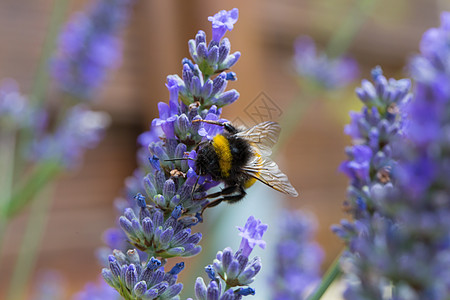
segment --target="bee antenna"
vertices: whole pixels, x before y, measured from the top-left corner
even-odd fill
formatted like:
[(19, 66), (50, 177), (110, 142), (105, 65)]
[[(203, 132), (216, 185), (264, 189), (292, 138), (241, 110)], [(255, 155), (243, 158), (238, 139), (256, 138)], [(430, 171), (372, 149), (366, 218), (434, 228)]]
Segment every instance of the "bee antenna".
[(177, 161), (184, 160), (193, 159), (191, 158), (188, 157), (184, 158), (180, 158), (166, 159), (163, 161)]
[(193, 123), (196, 122), (201, 122), (211, 124), (213, 125), (226, 126), (224, 125), (228, 123), (221, 123), (217, 121), (209, 120), (197, 119), (192, 121)]

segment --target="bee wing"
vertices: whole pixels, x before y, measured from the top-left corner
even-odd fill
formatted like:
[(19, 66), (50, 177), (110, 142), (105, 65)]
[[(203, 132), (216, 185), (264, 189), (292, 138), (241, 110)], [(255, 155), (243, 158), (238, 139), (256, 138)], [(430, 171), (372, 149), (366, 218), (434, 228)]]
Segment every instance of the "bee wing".
[(264, 156), (270, 156), (272, 152), (272, 148), (277, 141), (280, 133), (281, 129), (280, 125), (275, 122), (267, 121), (256, 125), (250, 128), (239, 132), (235, 135), (243, 138), (248, 141)]
[(280, 170), (278, 166), (274, 161), (267, 157), (263, 157), (259, 155), (255, 155), (254, 159), (248, 164), (243, 167), (243, 170), (249, 175), (262, 182), (267, 185), (276, 190), (294, 197), (298, 197), (298, 193), (289, 181), (288, 177), (283, 173)]

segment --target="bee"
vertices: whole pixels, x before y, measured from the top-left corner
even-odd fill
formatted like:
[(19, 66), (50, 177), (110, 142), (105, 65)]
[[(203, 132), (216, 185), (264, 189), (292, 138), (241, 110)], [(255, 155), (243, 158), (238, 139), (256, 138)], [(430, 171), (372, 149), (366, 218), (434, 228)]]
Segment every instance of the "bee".
[(212, 140), (200, 143), (196, 148), (197, 156), (195, 164), (199, 175), (210, 175), (214, 181), (223, 182), (225, 186), (221, 191), (207, 195), (206, 198), (217, 198), (210, 202), (203, 208), (202, 213), (206, 208), (215, 206), (224, 201), (230, 203), (234, 203), (243, 199), (246, 194), (245, 190), (254, 184), (257, 180), (280, 192), (295, 197), (299, 194), (289, 181), (287, 176), (281, 172), (277, 164), (269, 157), (272, 152), (272, 148), (277, 141), (281, 128), (279, 124), (274, 122), (268, 121), (258, 124), (249, 129), (239, 130), (230, 123), (221, 123), (216, 121), (206, 120), (195, 120), (214, 125), (221, 126), (225, 129), (222, 134), (217, 134)]

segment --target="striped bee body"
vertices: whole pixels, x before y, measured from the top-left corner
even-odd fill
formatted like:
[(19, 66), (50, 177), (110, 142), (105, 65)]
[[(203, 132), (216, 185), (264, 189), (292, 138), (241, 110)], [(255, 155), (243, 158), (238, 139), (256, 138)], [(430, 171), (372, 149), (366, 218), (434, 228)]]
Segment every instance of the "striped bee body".
[(281, 172), (275, 162), (269, 158), (273, 146), (276, 142), (281, 128), (276, 122), (263, 122), (249, 129), (239, 131), (229, 123), (221, 123), (213, 121), (203, 120), (199, 121), (224, 127), (224, 132), (213, 137), (211, 141), (202, 144), (198, 146), (196, 163), (197, 171), (200, 175), (210, 175), (213, 180), (223, 182), (225, 187), (222, 191), (208, 195), (207, 198), (218, 198), (208, 203), (204, 208), (215, 206), (224, 201), (233, 203), (243, 199), (246, 194), (245, 190), (252, 185), (258, 180), (262, 182), (276, 190), (295, 197), (299, 194), (290, 183), (286, 175)]

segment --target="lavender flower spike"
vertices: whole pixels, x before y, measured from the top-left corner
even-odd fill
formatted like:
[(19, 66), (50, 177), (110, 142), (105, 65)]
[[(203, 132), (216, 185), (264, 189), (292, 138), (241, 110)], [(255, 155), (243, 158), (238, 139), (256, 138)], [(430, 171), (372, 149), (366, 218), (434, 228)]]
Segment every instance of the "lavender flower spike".
[(259, 257), (255, 257), (250, 260), (248, 256), (254, 247), (259, 244), (264, 249), (265, 242), (261, 239), (267, 229), (267, 225), (260, 223), (262, 222), (250, 215), (244, 227), (237, 227), (241, 232), (242, 239), (241, 246), (238, 251), (234, 253), (232, 249), (228, 247), (223, 250), (218, 252), (212, 265), (207, 266), (205, 270), (210, 280), (207, 286), (201, 277), (197, 278), (195, 289), (196, 300), (235, 300), (242, 299), (243, 296), (254, 295), (256, 291), (249, 287), (244, 287), (253, 282), (254, 278), (261, 269), (261, 262)]
[(180, 299), (176, 296), (182, 291), (182, 283), (176, 283), (178, 275), (173, 272), (164, 272), (164, 267), (160, 267), (162, 262), (152, 258), (149, 263), (141, 262), (140, 258), (136, 250), (130, 250), (125, 254), (117, 249), (109, 258), (109, 268), (102, 269), (102, 276), (109, 285), (113, 287), (126, 299)]
[[(182, 60), (183, 67), (182, 75), (171, 75), (167, 77), (167, 85), (170, 95), (168, 103), (162, 101), (158, 105), (159, 117), (152, 121), (150, 129), (138, 138), (141, 148), (138, 152), (139, 168), (134, 172), (134, 176), (127, 179), (125, 195), (116, 202), (120, 212), (119, 225), (122, 230), (109, 230), (105, 236), (110, 246), (118, 248), (113, 255), (107, 258), (109, 267), (103, 270), (103, 278), (127, 299), (176, 299), (182, 285), (175, 284), (177, 275), (183, 268), (185, 264), (178, 264), (166, 274), (160, 267), (166, 263), (166, 258), (194, 256), (202, 250), (199, 244), (201, 233), (191, 233), (191, 228), (201, 221), (200, 214), (209, 201), (206, 196), (211, 188), (220, 184), (208, 175), (202, 176), (197, 175), (195, 160), (200, 143), (206, 142), (222, 131), (222, 127), (197, 121), (202, 120), (227, 121), (220, 118), (222, 107), (236, 101), (240, 94), (234, 90), (226, 90), (228, 81), (236, 79), (236, 75), (226, 71), (240, 58), (238, 53), (230, 54), (231, 45), (228, 40), (206, 42), (206, 35), (200, 31), (194, 40), (189, 41), (189, 48), (193, 61), (186, 58)], [(248, 257), (240, 255), (240, 260), (233, 263), (234, 269), (228, 273), (236, 276), (235, 283), (248, 284), (260, 269), (260, 264), (258, 259), (251, 263), (236, 267), (236, 263), (248, 261)], [(222, 299), (240, 299), (243, 295), (252, 294), (252, 290), (243, 288), (238, 291), (225, 292)], [(212, 23), (223, 22), (228, 29), (237, 19), (237, 9), (228, 18), (235, 20), (220, 18)], [(210, 299), (221, 289), (210, 287), (208, 291)], [(257, 243), (259, 238), (248, 233), (248, 239)], [(123, 253), (130, 250), (130, 245), (138, 250), (131, 249), (133, 255), (128, 257)], [(117, 239), (126, 236), (126, 242), (122, 243)], [(141, 259), (150, 262), (145, 265), (141, 263)], [(145, 274), (151, 274), (149, 281)], [(249, 255), (251, 249), (246, 251)]]
[(334, 59), (330, 58), (323, 52), (318, 52), (314, 42), (309, 36), (300, 36), (295, 43), (295, 47), (294, 64), (297, 72), (300, 76), (309, 80), (314, 84), (329, 90), (341, 88), (347, 85), (357, 78), (359, 71), (356, 61), (348, 57), (339, 57)]
[(323, 251), (317, 243), (313, 242), (314, 233), (315, 233), (316, 222), (313, 216), (299, 211), (291, 212), (287, 211), (283, 214), (283, 218), (280, 230), (280, 236), (276, 246), (276, 256), (274, 261), (276, 261), (275, 272), (270, 278), (270, 283), (273, 295), (271, 299), (278, 300), (298, 300), (307, 299), (320, 281), (321, 275), (320, 266), (324, 257)]
[(32, 107), (30, 101), (20, 93), (17, 82), (12, 79), (3, 79), (0, 83), (0, 127), (10, 130), (17, 130), (23, 128), (34, 128), (39, 127), (39, 116), (38, 110)]
[(30, 155), (33, 160), (45, 160), (49, 159), (58, 160), (63, 165), (70, 167), (74, 167), (80, 160), (85, 149), (93, 148), (100, 142), (110, 122), (110, 117), (106, 113), (100, 112), (95, 112), (87, 109), (84, 105), (80, 104), (71, 108), (67, 113), (66, 117), (54, 133), (48, 133), (41, 137), (37, 137), (33, 143), (32, 150)]
[(104, 81), (109, 70), (117, 67), (121, 59), (122, 46), (118, 36), (126, 22), (131, 5), (135, 1), (131, 0), (114, 0), (110, 1), (102, 0), (95, 0), (88, 8), (86, 12), (80, 12), (75, 15), (67, 25), (59, 39), (57, 51), (52, 61), (51, 72), (59, 87), (64, 91), (82, 99), (88, 99), (92, 98), (94, 93)]
[(448, 88), (450, 61), (450, 12), (444, 12), (441, 16), (441, 26), (427, 31), (422, 38), (420, 55), (416, 56), (410, 63), (414, 89), (413, 99), (406, 109), (408, 120), (404, 135), (398, 138), (395, 144), (397, 164), (393, 170), (397, 182), (389, 192), (381, 194), (377, 203), (377, 213), (367, 222), (356, 223), (360, 237), (353, 245), (358, 254), (345, 259), (343, 264), (352, 276), (352, 282), (345, 294), (346, 299), (383, 299), (387, 286), (392, 293), (392, 299), (401, 299), (416, 300), (422, 299), (439, 300), (449, 299), (450, 291), (449, 261), (450, 211), (449, 157), (450, 93)]
[(392, 169), (396, 163), (393, 157), (393, 142), (404, 134), (405, 121), (403, 115), (404, 107), (409, 103), (412, 96), (410, 92), (411, 83), (409, 79), (386, 79), (379, 66), (372, 70), (373, 83), (363, 79), (361, 87), (356, 89), (356, 93), (364, 105), (362, 112), (351, 112), (351, 123), (345, 127), (345, 133), (351, 136), (354, 146), (348, 147), (346, 151), (349, 158), (341, 164), (340, 170), (350, 178), (350, 185), (348, 189), (348, 199), (346, 204), (356, 220), (360, 218), (367, 212), (373, 213), (376, 208), (374, 200), (381, 191), (392, 186)]
[(108, 285), (102, 278), (96, 282), (90, 282), (85, 285), (84, 289), (76, 294), (71, 300), (93, 300), (91, 299), (100, 300), (118, 300), (121, 298), (119, 294), (115, 289)]
[(197, 245), (200, 240), (202, 235), (199, 233), (191, 234), (191, 229), (186, 227), (184, 222), (180, 218), (182, 207), (179, 205), (165, 221), (164, 216), (162, 212), (158, 209), (149, 210), (141, 194), (136, 197), (140, 208), (138, 217), (131, 208), (125, 209), (124, 215), (119, 218), (120, 225), (127, 236), (131, 244), (140, 250), (148, 253), (153, 256), (168, 258), (176, 256), (180, 256), (184, 257), (196, 255), (201, 251), (201, 246)]

